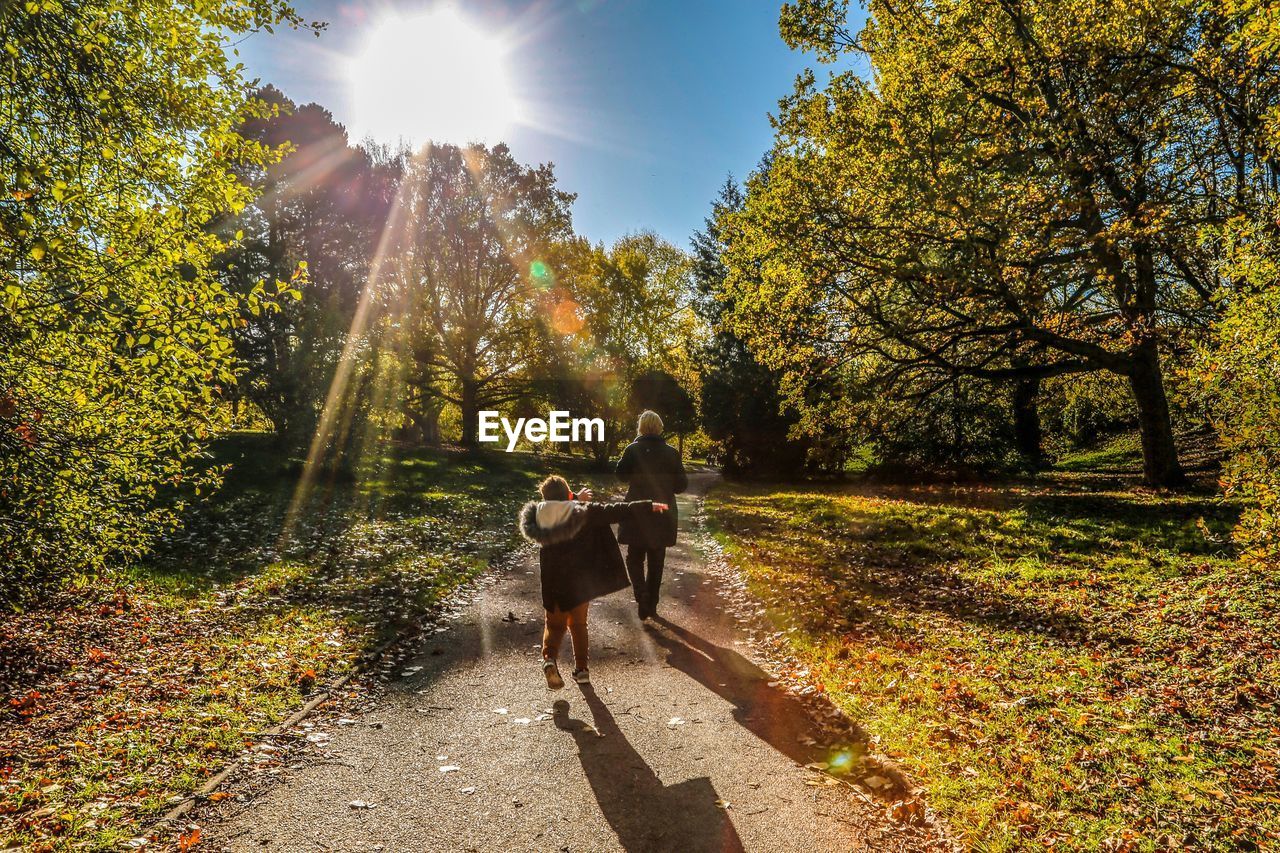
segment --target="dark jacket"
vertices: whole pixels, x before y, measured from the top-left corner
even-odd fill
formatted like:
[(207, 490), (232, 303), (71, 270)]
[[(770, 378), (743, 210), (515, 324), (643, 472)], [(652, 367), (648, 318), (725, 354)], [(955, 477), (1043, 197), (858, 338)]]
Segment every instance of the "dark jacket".
[[(568, 610), (582, 603), (622, 589), (630, 585), (619, 548), (609, 525), (653, 512), (651, 500), (624, 503), (528, 502), (521, 510), (518, 519), (520, 532), (527, 540), (540, 546), (539, 558), (543, 606), (548, 610)], [(539, 524), (539, 509), (549, 504), (547, 515), (557, 516), (554, 523)]]
[(648, 500), (670, 504), (670, 512), (624, 520), (620, 526), (618, 541), (625, 544), (634, 544), (653, 549), (672, 546), (676, 543), (678, 517), (675, 495), (688, 489), (688, 480), (678, 450), (670, 446), (659, 436), (640, 436), (625, 449), (616, 467), (616, 475), (628, 485), (626, 500)]

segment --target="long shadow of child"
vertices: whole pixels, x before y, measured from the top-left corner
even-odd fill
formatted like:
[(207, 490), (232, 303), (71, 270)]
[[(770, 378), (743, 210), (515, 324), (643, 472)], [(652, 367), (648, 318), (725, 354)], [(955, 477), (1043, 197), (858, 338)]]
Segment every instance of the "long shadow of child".
[[(827, 761), (834, 772), (846, 772), (866, 752), (865, 737), (860, 731), (834, 733), (825, 731), (812, 718), (803, 703), (783, 690), (770, 686), (771, 676), (737, 652), (710, 642), (699, 635), (662, 617), (655, 620), (666, 631), (650, 630), (647, 635), (667, 652), (667, 662), (733, 705), (733, 716), (738, 723), (784, 755), (800, 764)], [(832, 744), (833, 739), (843, 743)]]
[(574, 737), (585, 774), (604, 816), (627, 851), (704, 851), (708, 853), (739, 853), (743, 847), (727, 812), (716, 805), (718, 795), (709, 779), (703, 776), (667, 787), (627, 740), (607, 707), (590, 685), (580, 685), (595, 725), (569, 717), (569, 704), (565, 699), (554, 702), (553, 715), (556, 726)]

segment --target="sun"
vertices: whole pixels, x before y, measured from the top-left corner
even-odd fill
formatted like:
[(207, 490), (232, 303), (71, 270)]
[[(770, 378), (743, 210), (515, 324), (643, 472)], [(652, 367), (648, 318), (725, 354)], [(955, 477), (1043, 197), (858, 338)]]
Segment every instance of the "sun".
[(518, 104), (508, 81), (506, 63), (508, 50), (499, 37), (481, 31), (452, 8), (444, 7), (412, 15), (390, 13), (372, 29), (359, 55), (350, 62), (349, 75), (354, 112), (353, 138), (370, 138), (393, 145), (404, 141), (416, 146), (429, 142), (461, 144), (471, 142), (495, 143), (502, 140), (518, 119)]

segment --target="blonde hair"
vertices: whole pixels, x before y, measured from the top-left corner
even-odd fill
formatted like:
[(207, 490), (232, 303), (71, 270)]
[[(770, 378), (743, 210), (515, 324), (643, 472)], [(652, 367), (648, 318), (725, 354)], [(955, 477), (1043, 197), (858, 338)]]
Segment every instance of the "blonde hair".
[(637, 436), (650, 435), (660, 435), (664, 429), (661, 417), (655, 412), (651, 410), (646, 410), (639, 415), (637, 426)]
[(562, 477), (558, 475), (550, 475), (539, 486), (539, 492), (544, 500), (570, 500), (572, 495), (568, 482)]

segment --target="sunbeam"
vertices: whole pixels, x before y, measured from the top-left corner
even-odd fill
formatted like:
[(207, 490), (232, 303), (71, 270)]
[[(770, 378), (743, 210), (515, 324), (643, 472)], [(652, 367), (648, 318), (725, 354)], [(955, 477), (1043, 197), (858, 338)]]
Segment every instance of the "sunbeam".
[(282, 543), (288, 540), (296, 526), (299, 512), (309, 497), (327, 453), (333, 446), (335, 427), (349, 421), (351, 406), (344, 405), (352, 376), (359, 359), (359, 351), (366, 343), (366, 334), (370, 327), (384, 267), (392, 256), (404, 217), (404, 193), (402, 188), (397, 190), (371, 262), (367, 279), (347, 334), (341, 356), (328, 390), (318, 425), (310, 443), (305, 464), (286, 513), (280, 539)]

